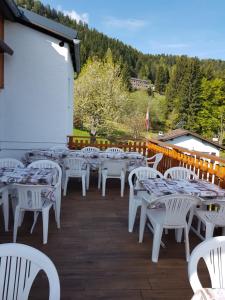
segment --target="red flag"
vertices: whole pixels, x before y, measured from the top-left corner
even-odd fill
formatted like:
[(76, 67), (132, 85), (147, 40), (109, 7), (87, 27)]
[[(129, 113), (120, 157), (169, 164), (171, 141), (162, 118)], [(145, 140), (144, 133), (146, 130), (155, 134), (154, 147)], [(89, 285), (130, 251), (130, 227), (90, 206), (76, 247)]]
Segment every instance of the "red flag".
[(149, 117), (149, 109), (147, 109), (145, 121), (146, 129), (148, 132), (150, 123), (149, 120), (150, 122)]

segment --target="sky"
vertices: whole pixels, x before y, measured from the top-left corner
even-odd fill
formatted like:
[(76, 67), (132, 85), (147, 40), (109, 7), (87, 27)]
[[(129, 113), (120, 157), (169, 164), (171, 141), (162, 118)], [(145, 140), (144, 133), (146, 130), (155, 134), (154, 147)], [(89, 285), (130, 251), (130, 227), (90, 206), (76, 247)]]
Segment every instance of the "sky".
[(110, 37), (116, 38), (129, 45), (145, 53), (154, 54), (162, 54), (160, 53), (194, 56), (201, 58), (212, 58), (225, 60), (225, 0), (134, 0), (51, 0), (42, 0), (42, 4), (47, 4), (69, 15), (76, 20), (81, 20), (87, 23), (90, 28), (94, 28)]

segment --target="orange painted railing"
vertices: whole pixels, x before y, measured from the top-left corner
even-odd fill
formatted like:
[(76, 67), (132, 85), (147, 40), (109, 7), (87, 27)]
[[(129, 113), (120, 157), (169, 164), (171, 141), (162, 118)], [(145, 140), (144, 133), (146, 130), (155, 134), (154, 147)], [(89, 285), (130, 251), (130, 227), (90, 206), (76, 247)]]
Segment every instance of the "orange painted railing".
[(153, 155), (156, 153), (162, 153), (164, 154), (163, 158), (158, 167), (158, 170), (164, 173), (166, 169), (176, 166), (183, 166), (192, 170), (202, 179), (206, 180), (219, 185), (225, 189), (225, 159), (220, 158), (216, 156), (207, 154), (201, 152), (188, 150), (184, 148), (173, 145), (155, 140), (148, 140), (147, 144), (151, 155)]
[(105, 138), (97, 137), (95, 142), (91, 137), (68, 136), (68, 145), (70, 149), (81, 149), (87, 146), (94, 146), (102, 150), (104, 150), (110, 147), (118, 147), (126, 151), (136, 151), (142, 154), (147, 157), (150, 157), (157, 153), (164, 153), (163, 158), (158, 166), (158, 170), (163, 173), (170, 167), (179, 166), (183, 166), (192, 170), (202, 179), (206, 180), (219, 185), (225, 189), (225, 160), (213, 155), (206, 154), (201, 152), (188, 150), (184, 148), (163, 142), (158, 141), (153, 139), (144, 141), (129, 141), (131, 140), (124, 141), (110, 142), (103, 139)]

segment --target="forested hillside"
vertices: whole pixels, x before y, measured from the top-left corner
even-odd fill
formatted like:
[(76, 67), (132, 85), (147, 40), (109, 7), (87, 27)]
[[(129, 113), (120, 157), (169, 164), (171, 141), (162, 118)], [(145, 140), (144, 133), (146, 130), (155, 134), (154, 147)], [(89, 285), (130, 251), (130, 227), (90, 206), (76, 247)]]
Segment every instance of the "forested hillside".
[[(156, 92), (164, 96), (165, 101), (161, 98), (155, 97), (161, 101), (154, 100), (154, 94), (149, 93), (149, 102), (144, 105), (152, 104), (156, 107), (150, 108), (150, 115), (152, 121), (151, 126), (153, 130), (164, 130), (181, 127), (195, 131), (207, 137), (219, 136), (222, 142), (224, 134), (225, 104), (225, 61), (208, 59), (202, 60), (185, 56), (179, 56), (160, 54), (158, 55), (144, 54), (118, 40), (110, 38), (94, 29), (90, 29), (87, 24), (79, 23), (53, 8), (48, 5), (43, 5), (40, 1), (28, 0), (16, 0), (19, 5), (77, 30), (79, 39), (81, 40), (81, 65), (93, 63), (88, 60), (97, 56), (98, 63), (104, 60), (108, 49), (110, 49), (113, 62), (120, 66), (123, 80), (127, 83), (130, 76), (150, 80), (155, 86)], [(160, 117), (157, 115), (151, 115), (154, 111), (160, 113)], [(143, 114), (144, 107), (139, 114)], [(157, 105), (161, 105), (161, 108), (156, 108)], [(79, 97), (75, 99), (79, 103)], [(128, 92), (128, 103), (130, 98)], [(144, 103), (139, 103), (142, 107)]]

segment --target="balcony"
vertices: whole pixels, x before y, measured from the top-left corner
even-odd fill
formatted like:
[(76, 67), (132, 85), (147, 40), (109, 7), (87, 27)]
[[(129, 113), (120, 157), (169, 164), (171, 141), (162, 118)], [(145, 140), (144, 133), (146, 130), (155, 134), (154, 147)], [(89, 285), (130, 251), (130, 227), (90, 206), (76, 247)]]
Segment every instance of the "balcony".
[[(184, 243), (175, 243), (173, 230), (163, 237), (163, 241), (166, 245), (165, 249), (161, 248), (159, 262), (156, 264), (151, 262), (152, 234), (146, 229), (143, 245), (138, 243), (138, 221), (136, 222), (134, 233), (128, 233), (128, 187), (126, 188), (125, 197), (120, 198), (120, 182), (109, 181), (105, 198), (102, 197), (97, 187), (97, 175), (91, 179), (90, 188), (86, 197), (81, 197), (81, 183), (76, 180), (71, 180), (68, 189), (68, 196), (62, 199), (61, 218), (61, 229), (57, 230), (53, 213), (50, 214), (48, 244), (42, 245), (42, 223), (40, 217), (32, 235), (29, 231), (33, 220), (31, 214), (27, 213), (22, 226), (18, 232), (18, 242), (33, 246), (47, 254), (55, 264), (59, 274), (61, 287), (61, 299), (119, 299), (140, 300), (158, 299), (189, 300), (193, 294), (188, 280), (187, 265), (185, 258)], [(141, 142), (120, 144), (118, 145), (131, 151), (137, 150), (149, 156), (157, 152), (164, 152), (164, 158), (159, 167), (160, 172), (174, 165), (181, 164), (195, 169), (202, 177), (224, 186), (224, 169), (222, 165), (225, 161), (221, 159), (198, 153), (188, 153), (164, 143), (153, 141)], [(48, 284), (44, 274), (39, 274), (31, 291), (30, 299), (48, 299)], [(13, 223), (11, 217), (11, 224), (9, 233), (5, 233), (2, 225), (0, 234), (2, 243), (12, 242), (12, 227)], [(201, 277), (205, 286), (209, 286), (208, 275), (203, 264), (200, 269)], [(190, 244), (192, 249), (201, 241), (190, 231)], [(70, 142), (71, 148), (78, 148), (85, 145), (89, 145), (91, 141), (75, 143)], [(104, 143), (99, 142), (97, 146), (104, 148)]]

